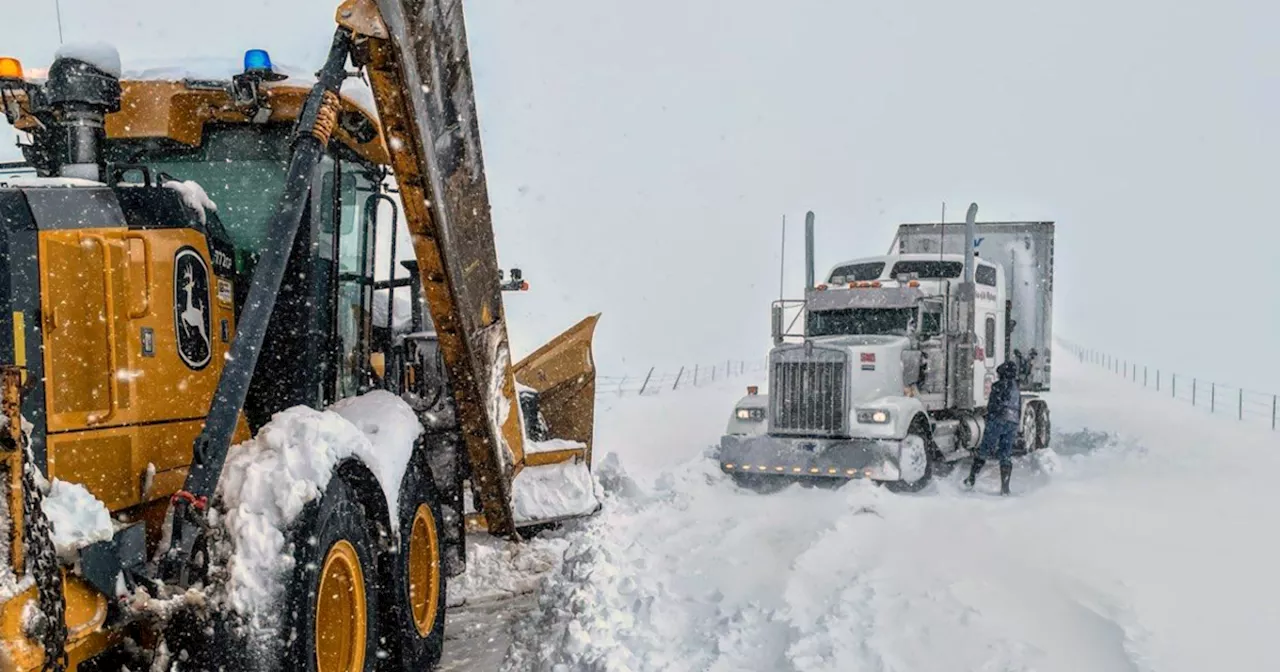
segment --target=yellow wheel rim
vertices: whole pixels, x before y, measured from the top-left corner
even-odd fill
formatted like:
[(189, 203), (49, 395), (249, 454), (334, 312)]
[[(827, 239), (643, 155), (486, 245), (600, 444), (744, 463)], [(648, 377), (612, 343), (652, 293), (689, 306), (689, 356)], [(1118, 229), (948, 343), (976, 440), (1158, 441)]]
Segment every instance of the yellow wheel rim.
[(420, 504), (415, 513), (409, 541), (409, 556), (408, 569), (409, 597), (414, 622), (420, 636), (426, 637), (435, 625), (440, 589), (439, 558), (437, 533), (433, 513), (426, 504)]
[(364, 669), (366, 650), (367, 599), (361, 563), (354, 546), (345, 539), (336, 542), (330, 549), (324, 561), (316, 602), (316, 659), (319, 672), (360, 672)]

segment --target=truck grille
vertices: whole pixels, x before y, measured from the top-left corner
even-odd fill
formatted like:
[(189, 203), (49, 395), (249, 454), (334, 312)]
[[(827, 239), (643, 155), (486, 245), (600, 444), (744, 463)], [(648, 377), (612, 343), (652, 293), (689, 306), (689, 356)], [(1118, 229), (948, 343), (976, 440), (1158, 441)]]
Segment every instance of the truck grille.
[(773, 411), (771, 430), (782, 433), (825, 434), (839, 434), (845, 431), (845, 365), (843, 361), (824, 362), (816, 361), (777, 361), (773, 363), (770, 398)]

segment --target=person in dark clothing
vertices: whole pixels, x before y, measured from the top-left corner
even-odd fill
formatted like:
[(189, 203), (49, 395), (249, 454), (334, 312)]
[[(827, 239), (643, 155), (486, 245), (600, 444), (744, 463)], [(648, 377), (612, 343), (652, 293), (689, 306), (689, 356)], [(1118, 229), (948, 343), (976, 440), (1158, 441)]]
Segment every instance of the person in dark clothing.
[(971, 470), (964, 482), (966, 486), (972, 487), (978, 474), (986, 463), (993, 455), (999, 459), (1001, 478), (1001, 495), (1008, 495), (1012, 468), (1012, 453), (1021, 418), (1021, 398), (1017, 380), (1017, 365), (1013, 362), (1005, 362), (997, 368), (998, 379), (992, 386), (987, 405), (985, 436), (973, 460)]

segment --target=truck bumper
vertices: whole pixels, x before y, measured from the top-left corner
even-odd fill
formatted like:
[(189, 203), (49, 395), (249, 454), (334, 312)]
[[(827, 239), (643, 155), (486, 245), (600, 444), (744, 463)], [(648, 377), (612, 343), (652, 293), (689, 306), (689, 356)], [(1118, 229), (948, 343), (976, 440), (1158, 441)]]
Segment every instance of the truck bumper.
[(796, 478), (847, 479), (869, 478), (874, 480), (893, 481), (900, 480), (899, 458), (901, 442), (897, 440), (855, 438), (851, 439), (796, 438), (763, 435), (757, 436), (727, 435), (722, 437), (718, 457), (721, 470), (727, 473), (784, 476)]

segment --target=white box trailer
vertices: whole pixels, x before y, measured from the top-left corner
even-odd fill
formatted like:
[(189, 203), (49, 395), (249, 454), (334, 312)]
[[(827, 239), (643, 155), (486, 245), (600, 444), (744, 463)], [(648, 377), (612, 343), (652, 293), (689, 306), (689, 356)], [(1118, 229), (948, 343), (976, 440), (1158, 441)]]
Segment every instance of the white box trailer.
[[(1052, 320), (1052, 294), (1055, 224), (1050, 222), (977, 222), (973, 247), (980, 258), (999, 264), (1003, 269), (1012, 328), (1006, 328), (1007, 352), (1027, 370), (1021, 377), (1025, 391), (1049, 391), (1051, 378)], [(889, 254), (963, 254), (965, 245), (965, 223), (907, 223), (900, 226)]]

